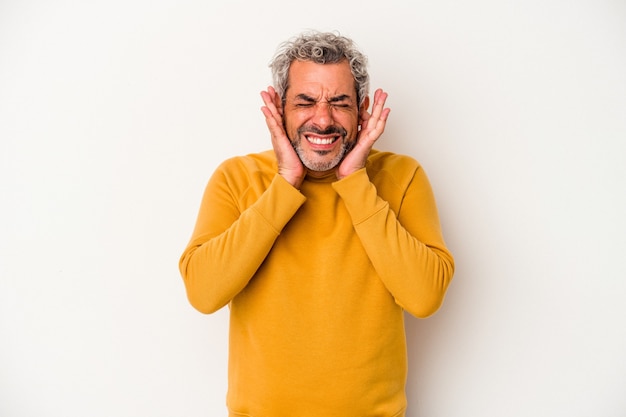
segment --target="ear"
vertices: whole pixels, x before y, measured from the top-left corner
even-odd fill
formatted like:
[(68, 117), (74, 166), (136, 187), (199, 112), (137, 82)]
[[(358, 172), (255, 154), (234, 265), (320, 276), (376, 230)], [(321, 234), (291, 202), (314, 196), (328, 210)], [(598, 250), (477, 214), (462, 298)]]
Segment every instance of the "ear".
[(275, 94), (273, 99), (275, 107), (281, 116), (284, 114), (283, 111), (283, 101), (281, 97), (277, 94)]
[(369, 105), (369, 96), (366, 96), (363, 101), (361, 105), (359, 107), (359, 114), (358, 112), (359, 118), (359, 127), (363, 121), (366, 120), (367, 116), (363, 116), (367, 114), (367, 112)]

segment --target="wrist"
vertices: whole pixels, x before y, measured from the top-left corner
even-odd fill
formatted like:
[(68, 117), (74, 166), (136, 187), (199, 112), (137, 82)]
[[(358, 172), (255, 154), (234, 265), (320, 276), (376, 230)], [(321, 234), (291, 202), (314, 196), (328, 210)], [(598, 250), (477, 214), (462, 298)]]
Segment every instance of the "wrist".
[(287, 182), (295, 188), (299, 190), (301, 186), (304, 179), (304, 175), (295, 175), (291, 173), (281, 172), (279, 169), (279, 175), (283, 177)]

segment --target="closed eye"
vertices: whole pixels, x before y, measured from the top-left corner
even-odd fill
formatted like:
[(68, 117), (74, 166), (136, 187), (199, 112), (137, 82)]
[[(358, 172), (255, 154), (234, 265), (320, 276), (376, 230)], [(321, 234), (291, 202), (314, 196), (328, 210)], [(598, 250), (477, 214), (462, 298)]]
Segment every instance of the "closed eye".
[(344, 110), (353, 108), (353, 103), (349, 95), (340, 95), (336, 97), (333, 97), (328, 100), (323, 102), (319, 102), (314, 98), (304, 94), (300, 94), (295, 98), (293, 106), (297, 108), (309, 108), (313, 107), (318, 104), (326, 104), (332, 108)]
[(336, 97), (332, 97), (328, 102), (332, 107), (337, 108), (344, 109), (348, 109), (352, 107), (352, 101), (349, 95), (341, 95)]

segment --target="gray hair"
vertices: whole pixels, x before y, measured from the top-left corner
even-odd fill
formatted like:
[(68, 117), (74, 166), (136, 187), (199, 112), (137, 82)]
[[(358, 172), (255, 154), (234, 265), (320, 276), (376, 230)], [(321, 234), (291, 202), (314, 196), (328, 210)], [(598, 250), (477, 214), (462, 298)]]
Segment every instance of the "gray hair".
[(314, 31), (301, 34), (281, 44), (269, 65), (271, 69), (275, 90), (284, 102), (289, 82), (288, 78), (290, 65), (294, 60), (309, 61), (320, 64), (340, 63), (345, 60), (349, 63), (355, 83), (357, 101), (360, 106), (368, 94), (369, 86), (369, 75), (367, 69), (367, 57), (360, 51), (352, 40), (337, 33), (328, 32), (324, 33)]

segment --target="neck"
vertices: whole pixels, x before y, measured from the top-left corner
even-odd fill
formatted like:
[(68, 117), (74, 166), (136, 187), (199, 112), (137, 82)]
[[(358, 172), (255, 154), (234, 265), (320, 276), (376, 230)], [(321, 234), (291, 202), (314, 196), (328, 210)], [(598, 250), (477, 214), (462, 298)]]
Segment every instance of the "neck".
[(331, 177), (336, 180), (336, 169), (334, 168), (329, 170), (323, 171), (316, 171), (308, 169), (307, 170), (307, 177), (311, 178), (316, 180), (327, 179)]

